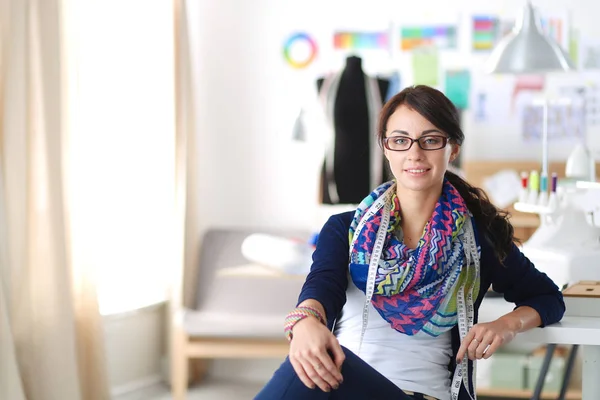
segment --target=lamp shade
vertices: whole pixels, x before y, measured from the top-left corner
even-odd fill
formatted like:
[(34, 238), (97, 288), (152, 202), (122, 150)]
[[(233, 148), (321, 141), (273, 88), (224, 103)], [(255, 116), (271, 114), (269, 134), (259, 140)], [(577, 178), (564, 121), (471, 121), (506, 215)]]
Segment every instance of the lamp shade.
[(486, 72), (499, 74), (506, 73), (514, 74), (525, 73), (540, 73), (558, 71), (569, 71), (575, 69), (573, 62), (567, 54), (556, 41), (542, 32), (540, 21), (536, 12), (529, 1), (528, 1), (514, 27), (511, 33), (504, 37), (493, 50), (485, 67)]

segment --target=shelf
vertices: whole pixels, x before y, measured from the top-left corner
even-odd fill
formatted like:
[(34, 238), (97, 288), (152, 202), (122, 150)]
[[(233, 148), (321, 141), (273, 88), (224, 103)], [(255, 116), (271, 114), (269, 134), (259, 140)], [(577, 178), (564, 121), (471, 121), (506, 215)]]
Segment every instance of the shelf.
[[(477, 388), (477, 395), (479, 396), (498, 397), (520, 399), (531, 399), (533, 392), (532, 390), (505, 389), (499, 388)], [(579, 390), (568, 390), (565, 397), (565, 400), (582, 400), (582, 392)], [(542, 399), (555, 399), (558, 397), (558, 393), (554, 392), (543, 392), (541, 398)]]
[(526, 213), (547, 214), (552, 214), (555, 210), (547, 206), (543, 206), (532, 204), (521, 202), (516, 202), (513, 206), (515, 210)]
[(576, 188), (581, 189), (600, 189), (600, 182), (584, 181), (577, 181), (575, 184)]

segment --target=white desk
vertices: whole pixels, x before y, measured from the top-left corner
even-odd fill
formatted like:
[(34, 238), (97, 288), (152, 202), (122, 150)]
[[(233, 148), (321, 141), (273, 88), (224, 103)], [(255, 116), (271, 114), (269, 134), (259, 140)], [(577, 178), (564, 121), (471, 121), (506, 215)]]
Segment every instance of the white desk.
[[(515, 345), (544, 344), (580, 345), (583, 360), (582, 375), (582, 400), (600, 400), (600, 318), (586, 317), (565, 316), (560, 322), (543, 328), (536, 328), (517, 335), (511, 344)], [(511, 311), (515, 306), (501, 298), (485, 298), (479, 310), (479, 322), (486, 322), (491, 321)]]
[(581, 353), (583, 358), (582, 375), (582, 396), (583, 400), (593, 400), (600, 399), (600, 318), (565, 316), (561, 322), (542, 328), (537, 328), (520, 334), (516, 336), (515, 341), (544, 344), (545, 343), (551, 343), (567, 345), (581, 345)]

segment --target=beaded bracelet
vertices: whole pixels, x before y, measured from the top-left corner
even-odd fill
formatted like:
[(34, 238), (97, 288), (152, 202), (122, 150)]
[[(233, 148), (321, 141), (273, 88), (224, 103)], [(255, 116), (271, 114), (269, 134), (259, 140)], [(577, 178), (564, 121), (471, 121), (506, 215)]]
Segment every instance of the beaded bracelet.
[(296, 323), (303, 319), (311, 316), (316, 318), (322, 323), (326, 326), (326, 322), (322, 314), (316, 309), (312, 307), (306, 306), (300, 306), (293, 310), (286, 316), (284, 326), (284, 332), (286, 337), (290, 342), (292, 339), (292, 330)]

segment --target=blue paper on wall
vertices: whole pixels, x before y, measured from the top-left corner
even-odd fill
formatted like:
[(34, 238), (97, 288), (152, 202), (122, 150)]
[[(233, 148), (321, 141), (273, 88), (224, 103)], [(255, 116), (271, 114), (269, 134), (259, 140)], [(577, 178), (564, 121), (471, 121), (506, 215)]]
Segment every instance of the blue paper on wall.
[(468, 108), (470, 86), (471, 80), (470, 72), (467, 70), (453, 70), (449, 71), (446, 71), (445, 78), (445, 94), (454, 104), (457, 108), (462, 109)]

